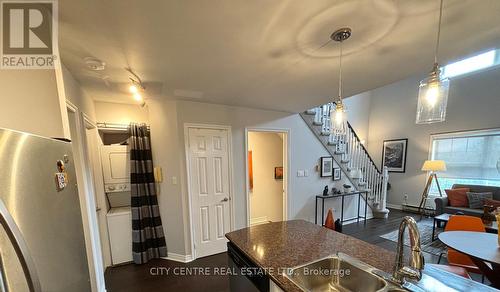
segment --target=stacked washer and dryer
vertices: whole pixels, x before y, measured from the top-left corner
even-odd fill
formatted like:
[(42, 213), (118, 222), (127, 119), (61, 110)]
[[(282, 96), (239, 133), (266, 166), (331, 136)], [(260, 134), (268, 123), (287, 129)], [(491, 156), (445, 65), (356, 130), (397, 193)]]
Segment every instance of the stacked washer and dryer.
[(107, 201), (109, 206), (109, 210), (106, 215), (111, 252), (112, 265), (127, 263), (132, 261), (132, 228), (131, 224), (130, 191), (130, 156), (126, 145), (101, 145), (101, 158), (103, 171), (104, 183)]

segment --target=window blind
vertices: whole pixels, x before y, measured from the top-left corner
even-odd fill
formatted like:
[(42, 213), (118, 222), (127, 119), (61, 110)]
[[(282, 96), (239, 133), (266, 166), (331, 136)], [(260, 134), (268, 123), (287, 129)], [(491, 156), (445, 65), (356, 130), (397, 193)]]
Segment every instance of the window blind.
[(467, 132), (455, 134), (436, 135), (432, 137), (431, 159), (436, 160), (445, 160), (447, 167), (447, 171), (439, 173), (439, 178), (498, 181), (500, 184), (500, 130), (488, 130), (484, 131)]

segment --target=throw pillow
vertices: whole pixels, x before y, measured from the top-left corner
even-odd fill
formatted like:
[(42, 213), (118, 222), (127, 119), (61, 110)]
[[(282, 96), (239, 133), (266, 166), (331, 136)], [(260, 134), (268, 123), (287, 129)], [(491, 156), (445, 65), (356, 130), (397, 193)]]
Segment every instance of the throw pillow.
[(469, 208), (476, 209), (482, 209), (486, 199), (490, 199), (494, 198), (492, 192), (478, 193), (471, 192), (467, 192), (467, 197), (469, 204)]
[(455, 189), (449, 189), (445, 190), (446, 193), (449, 201), (449, 205), (453, 207), (468, 207), (467, 192), (469, 192), (471, 188), (457, 188)]
[(499, 208), (500, 206), (500, 201), (498, 200), (490, 199), (486, 199), (484, 203), (486, 205), (493, 206), (495, 208)]

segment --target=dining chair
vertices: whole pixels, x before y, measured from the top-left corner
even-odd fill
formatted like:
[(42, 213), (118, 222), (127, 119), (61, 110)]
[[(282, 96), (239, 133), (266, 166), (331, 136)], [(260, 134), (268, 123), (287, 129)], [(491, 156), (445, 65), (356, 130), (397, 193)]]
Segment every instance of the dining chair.
[[(482, 232), (486, 231), (484, 226), (482, 220), (478, 217), (463, 215), (451, 215), (447, 224), (444, 231), (463, 231)], [(481, 270), (474, 264), (470, 257), (464, 254), (450, 248), (447, 248), (447, 258), (449, 265), (461, 267), (465, 268), (467, 271), (478, 274), (482, 274)]]

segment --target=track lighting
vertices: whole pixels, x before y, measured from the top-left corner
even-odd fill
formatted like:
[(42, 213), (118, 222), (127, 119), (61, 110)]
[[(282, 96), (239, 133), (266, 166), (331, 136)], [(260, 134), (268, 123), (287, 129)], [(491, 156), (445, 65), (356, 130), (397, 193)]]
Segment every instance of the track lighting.
[(135, 101), (140, 102), (141, 106), (145, 106), (145, 100), (143, 96), (143, 92), (144, 94), (146, 89), (142, 81), (138, 75), (134, 72), (133, 72), (131, 68), (126, 68), (124, 69), (134, 76), (129, 78), (132, 84), (129, 87), (129, 91), (132, 95)]
[(133, 94), (137, 94), (139, 91), (136, 85), (134, 84), (133, 84), (129, 87), (129, 91)]

